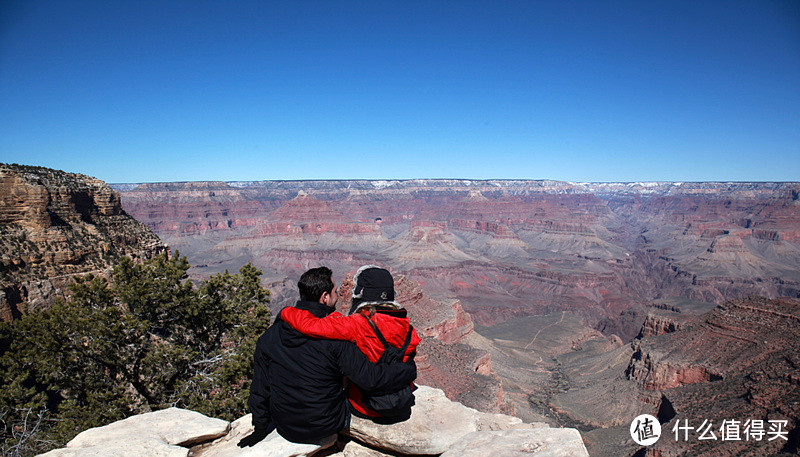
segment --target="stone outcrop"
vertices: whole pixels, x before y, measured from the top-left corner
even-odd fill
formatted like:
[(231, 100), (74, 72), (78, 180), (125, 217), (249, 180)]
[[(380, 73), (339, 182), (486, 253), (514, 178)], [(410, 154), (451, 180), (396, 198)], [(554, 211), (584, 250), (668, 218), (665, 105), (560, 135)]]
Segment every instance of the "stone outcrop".
[(26, 312), (48, 306), (58, 297), (65, 297), (68, 292), (66, 286), (74, 274), (105, 272), (121, 255), (144, 260), (166, 249), (154, 233), (125, 213), (121, 205), (119, 194), (101, 181), (87, 176), (38, 167), (0, 164), (0, 319), (11, 320)]
[(667, 333), (671, 333), (680, 329), (683, 324), (679, 321), (666, 316), (653, 314), (648, 314), (637, 337), (638, 338), (643, 338), (651, 336), (655, 336)]
[[(381, 425), (354, 417), (349, 430), (339, 436), (325, 455), (338, 457), (433, 456), (479, 455), (588, 457), (579, 432), (573, 429), (551, 428), (543, 424), (526, 424), (514, 417), (480, 412), (448, 400), (439, 389), (421, 386), (415, 392), (416, 401), (409, 420), (397, 424)], [(49, 457), (127, 456), (138, 455), (179, 457), (242, 457), (251, 456), (292, 457), (311, 456), (321, 451), (325, 446), (290, 443), (274, 432), (253, 447), (241, 449), (237, 445), (238, 441), (252, 432), (251, 416), (247, 415), (231, 423), (206, 417), (191, 411), (171, 408), (167, 410), (144, 414), (81, 433), (65, 447), (42, 455)]]
[(786, 351), (792, 352), (794, 346), (800, 339), (800, 304), (799, 300), (769, 300), (757, 297), (720, 304), (710, 312), (684, 327), (679, 331), (633, 341), (634, 353), (627, 371), (628, 378), (651, 390), (663, 390), (687, 384), (722, 380), (730, 372), (737, 372), (762, 361), (771, 353)]
[(670, 333), (676, 332), (682, 328), (697, 321), (699, 316), (713, 309), (713, 305), (706, 303), (693, 303), (689, 301), (672, 300), (652, 303), (644, 307), (643, 312), (647, 313), (636, 337), (638, 339)]
[(476, 432), (466, 435), (455, 445), (442, 454), (441, 457), (485, 457), (489, 449), (493, 455), (508, 457), (523, 457), (533, 455), (545, 457), (580, 456), (586, 452), (577, 429), (546, 429), (518, 430), (509, 430), (485, 432)]
[(226, 421), (207, 417), (197, 412), (174, 408), (134, 416), (108, 425), (87, 430), (81, 433), (69, 442), (65, 448), (48, 452), (41, 455), (49, 457), (76, 457), (125, 455), (170, 456), (187, 456), (189, 447), (196, 444), (210, 441), (227, 434), (230, 425)]
[[(517, 429), (530, 429), (533, 425), (524, 423), (518, 418), (500, 414), (483, 413), (447, 399), (441, 390), (420, 385), (415, 392), (415, 404), (412, 410), (412, 417), (408, 420), (397, 424), (387, 425), (377, 424), (371, 421), (354, 417), (349, 432), (351, 437), (374, 447), (410, 455), (432, 455), (444, 453), (468, 434), (477, 431), (491, 431)], [(542, 424), (536, 425), (547, 428)]]
[(666, 361), (668, 354), (660, 350), (646, 350), (641, 347), (641, 343), (637, 341), (633, 343), (634, 350), (629, 367), (626, 372), (628, 379), (636, 381), (644, 388), (648, 390), (663, 390), (690, 384), (722, 380), (722, 375), (711, 367), (691, 361), (676, 360)]
[(781, 452), (794, 453), (798, 448), (798, 432), (800, 424), (800, 357), (797, 348), (800, 343), (800, 299), (766, 299), (759, 296), (726, 302), (674, 332), (635, 340), (632, 345), (634, 351), (625, 375), (643, 390), (641, 399), (650, 404), (649, 413), (655, 415), (662, 423), (662, 430), (671, 430), (678, 421), (698, 425), (710, 420), (718, 430), (723, 421), (756, 419), (761, 420), (785, 420), (786, 439), (760, 440), (719, 440), (708, 442), (695, 439), (687, 440), (662, 439), (648, 451), (651, 456), (703, 455), (709, 456), (756, 455), (777, 455)]
[(256, 457), (260, 456), (289, 457), (299, 457), (310, 456), (320, 451), (323, 447), (316, 445), (295, 443), (287, 441), (274, 431), (263, 440), (252, 447), (246, 448), (240, 448), (237, 444), (241, 439), (253, 432), (252, 416), (248, 414), (230, 424), (229, 432), (224, 436), (213, 442), (198, 446), (193, 451), (191, 455), (195, 457)]
[(466, 313), (458, 300), (438, 301), (426, 296), (418, 283), (402, 276), (395, 279), (396, 299), (409, 311), (409, 315), (418, 332), (423, 336), (434, 338), (448, 344), (461, 342), (469, 334), (473, 331), (474, 327), (470, 314)]

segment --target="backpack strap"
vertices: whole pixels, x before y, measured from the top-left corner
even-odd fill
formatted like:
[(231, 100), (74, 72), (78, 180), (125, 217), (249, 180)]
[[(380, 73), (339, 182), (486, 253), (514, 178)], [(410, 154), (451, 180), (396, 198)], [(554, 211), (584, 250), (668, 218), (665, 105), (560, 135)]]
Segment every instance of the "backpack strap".
[[(387, 341), (372, 319), (368, 316), (364, 315), (364, 316), (373, 329), (376, 335), (379, 339), (385, 348), (392, 347)], [(407, 349), (410, 344), (411, 339), (413, 330), (413, 326), (409, 324), (409, 328), (403, 345), (400, 349), (402, 354), (406, 354), (405, 353)]]
[(404, 344), (400, 349), (402, 354), (405, 355), (405, 353), (409, 345), (412, 338), (413, 326), (409, 323), (409, 327)]
[(376, 335), (379, 339), (384, 347), (385, 348), (389, 347), (390, 346), (383, 335), (380, 331), (377, 326), (372, 319), (368, 316), (364, 315), (370, 325), (373, 329)]

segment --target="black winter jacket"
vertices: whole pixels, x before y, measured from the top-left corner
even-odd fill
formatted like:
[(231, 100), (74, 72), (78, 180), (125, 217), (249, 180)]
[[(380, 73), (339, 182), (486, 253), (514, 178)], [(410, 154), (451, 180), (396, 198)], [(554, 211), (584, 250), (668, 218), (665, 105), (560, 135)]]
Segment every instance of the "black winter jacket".
[[(349, 424), (350, 411), (343, 378), (347, 377), (364, 391), (382, 394), (393, 392), (409, 385), (416, 377), (416, 367), (413, 362), (377, 365), (369, 361), (353, 342), (309, 338), (293, 329), (278, 317), (275, 321), (258, 340), (254, 360), (254, 371), (249, 400), (249, 407), (253, 417), (253, 423), (256, 428), (266, 428), (270, 421), (274, 423), (280, 435), (290, 441), (302, 443), (311, 443), (339, 432)], [(317, 317), (324, 317), (334, 310), (323, 304), (299, 300), (295, 307), (309, 311)]]

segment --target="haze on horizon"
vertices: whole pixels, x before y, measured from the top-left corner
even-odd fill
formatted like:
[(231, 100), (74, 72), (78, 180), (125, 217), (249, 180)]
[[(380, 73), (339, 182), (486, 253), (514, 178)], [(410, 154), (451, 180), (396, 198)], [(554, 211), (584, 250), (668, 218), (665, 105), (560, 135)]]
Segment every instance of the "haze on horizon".
[(37, 165), (90, 175), (111, 182), (457, 178), (472, 179), (549, 179), (574, 182), (631, 181), (800, 181), (800, 3), (795, 1), (557, 2), (532, 1), (494, 2), (323, 2), (192, 2), (10, 1), (0, 3), (0, 162)]

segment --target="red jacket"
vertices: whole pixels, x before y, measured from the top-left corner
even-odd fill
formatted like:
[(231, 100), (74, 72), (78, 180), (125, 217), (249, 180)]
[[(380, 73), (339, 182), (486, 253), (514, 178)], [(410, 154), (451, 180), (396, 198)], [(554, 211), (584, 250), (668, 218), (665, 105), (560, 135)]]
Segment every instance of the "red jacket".
[[(377, 361), (384, 351), (383, 345), (377, 336), (364, 315), (357, 313), (347, 316), (335, 312), (323, 318), (317, 318), (307, 311), (292, 307), (285, 307), (280, 314), (280, 318), (297, 330), (310, 337), (353, 341), (372, 363)], [(398, 348), (403, 346), (410, 326), (409, 318), (405, 317), (397, 317), (377, 311), (371, 318), (389, 344)], [(367, 408), (361, 402), (362, 393), (355, 385), (351, 383), (348, 397), (354, 409), (364, 415), (378, 418), (379, 414)], [(421, 340), (414, 328), (410, 343), (404, 355), (405, 362), (414, 354)]]

